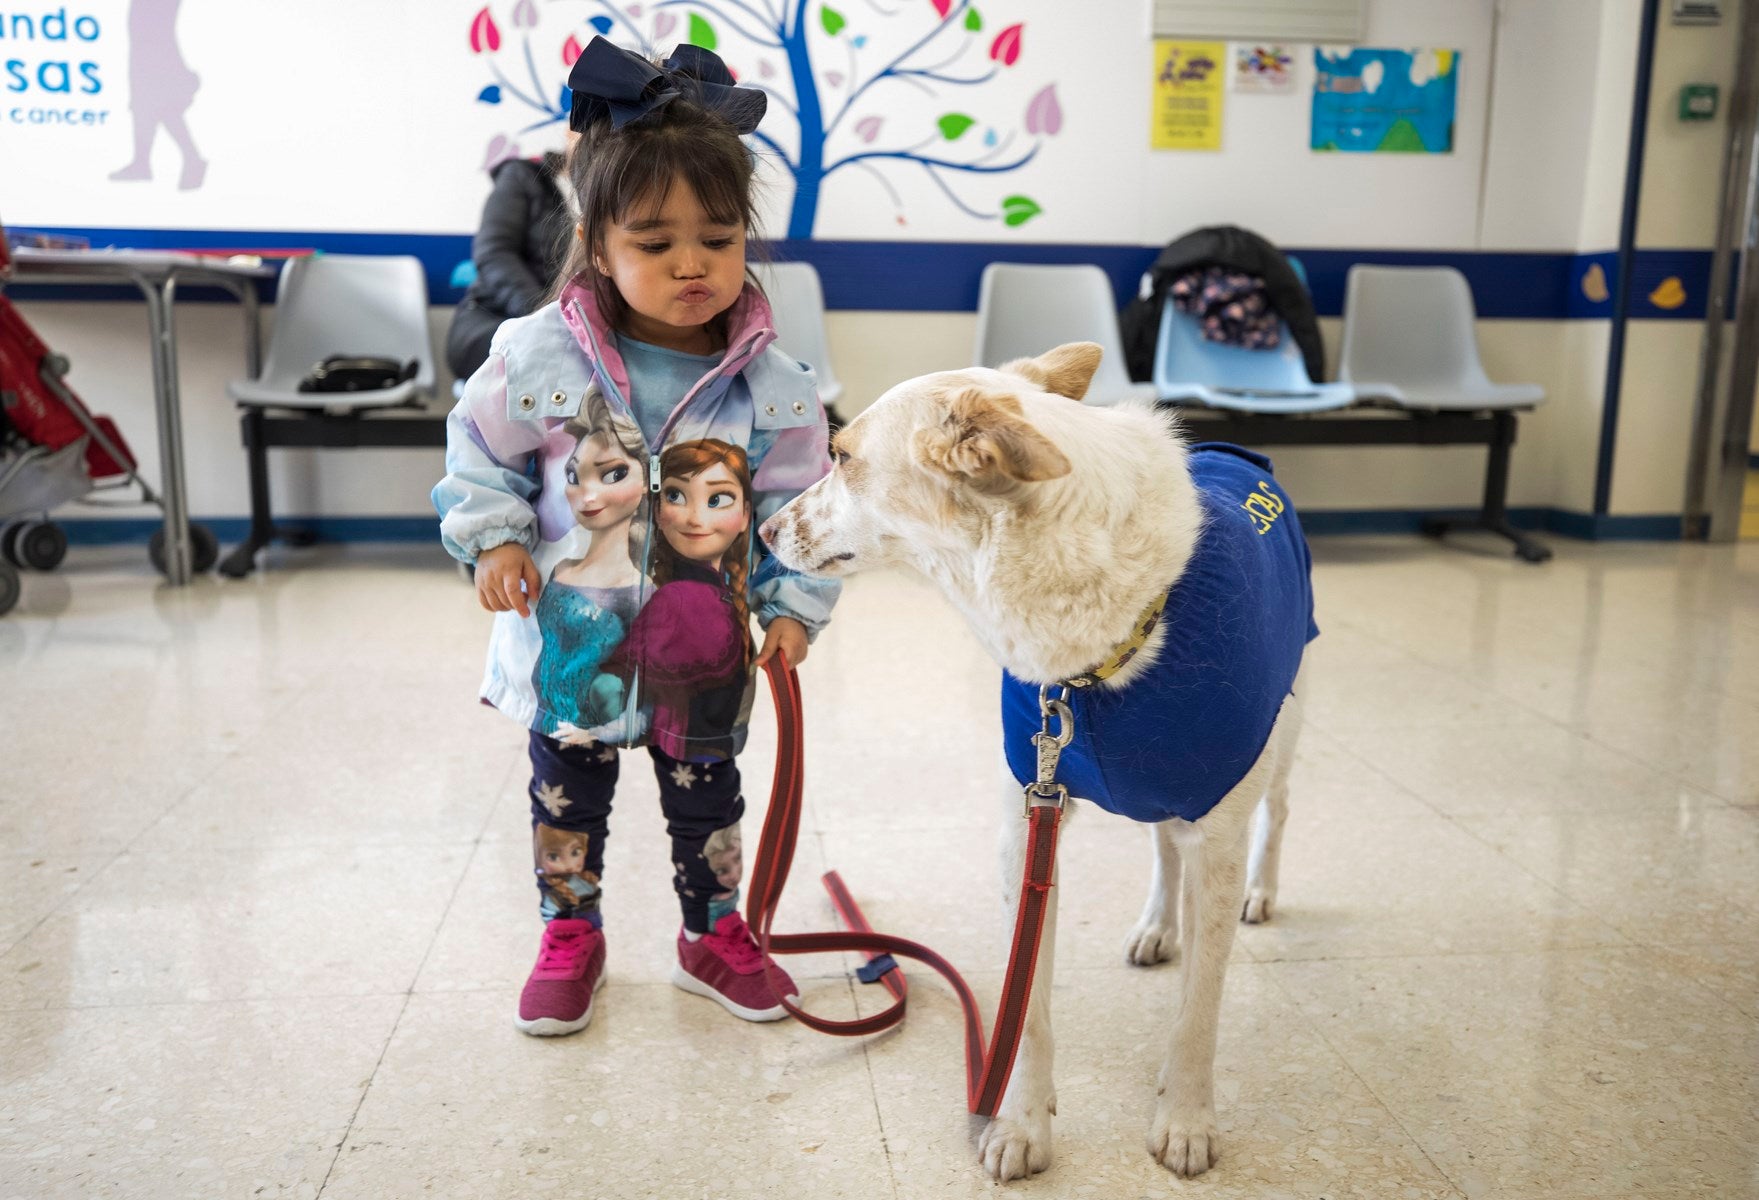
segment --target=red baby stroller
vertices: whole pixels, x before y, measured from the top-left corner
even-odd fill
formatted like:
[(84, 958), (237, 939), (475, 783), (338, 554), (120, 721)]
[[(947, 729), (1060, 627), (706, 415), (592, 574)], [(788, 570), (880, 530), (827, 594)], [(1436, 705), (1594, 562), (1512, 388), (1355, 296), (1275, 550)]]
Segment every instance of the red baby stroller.
[[(138, 495), (109, 503), (162, 503), (137, 472), (137, 462), (109, 417), (93, 416), (63, 382), (69, 367), (66, 357), (52, 353), (7, 299), (0, 294), (0, 615), (16, 605), (22, 588), (18, 568), (51, 570), (63, 560), (68, 542), (63, 528), (46, 518), (49, 511), (74, 499), (95, 504), (94, 493), (138, 489)], [(211, 532), (193, 526), (198, 571), (212, 565), (217, 548)], [(8, 276), (10, 261), (5, 233), (0, 229), (0, 283)], [(150, 552), (155, 561), (163, 561), (162, 530)]]

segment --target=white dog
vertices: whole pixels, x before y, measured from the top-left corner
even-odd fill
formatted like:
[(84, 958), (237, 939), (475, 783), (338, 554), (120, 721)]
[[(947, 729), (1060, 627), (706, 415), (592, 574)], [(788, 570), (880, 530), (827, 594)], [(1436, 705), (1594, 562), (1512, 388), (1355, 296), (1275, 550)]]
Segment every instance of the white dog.
[[(1274, 905), (1289, 772), (1300, 721), (1295, 685), (1301, 650), (1313, 634), (1306, 545), (1265, 461), (1234, 448), (1187, 448), (1171, 415), (1144, 406), (1088, 407), (1080, 403), (1100, 359), (1100, 347), (1080, 342), (1002, 367), (938, 373), (898, 384), (836, 436), (834, 471), (765, 523), (761, 536), (788, 567), (831, 576), (894, 563), (913, 566), (938, 583), (1006, 673), (1003, 880), (1011, 921), (1026, 845), (1020, 785), (1035, 779), (1030, 734), (1040, 729), (1040, 685), (1069, 682), (1076, 734), (1057, 773), (1071, 795), (1148, 823), (1157, 853), (1147, 904), (1125, 945), (1129, 960), (1144, 965), (1181, 957), (1180, 995), (1147, 1146), (1153, 1156), (1179, 1176), (1198, 1176), (1218, 1159), (1213, 1074), (1219, 1008), (1236, 920), (1265, 921)], [(1000, 1107), (978, 1142), (981, 1160), (999, 1181), (1023, 1177), (1049, 1166), (1055, 1097), (1049, 1005), (1056, 913), (1053, 888), (1019, 1056)], [(1262, 798), (1263, 808), (1247, 874), (1247, 835)]]

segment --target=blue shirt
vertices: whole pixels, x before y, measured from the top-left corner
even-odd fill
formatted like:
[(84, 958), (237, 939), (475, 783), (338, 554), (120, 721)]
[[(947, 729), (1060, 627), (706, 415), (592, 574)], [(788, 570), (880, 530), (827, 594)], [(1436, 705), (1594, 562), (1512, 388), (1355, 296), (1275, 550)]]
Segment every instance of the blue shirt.
[(632, 394), (629, 398), (638, 426), (650, 440), (658, 433), (684, 396), (706, 375), (719, 366), (722, 356), (718, 354), (709, 356), (695, 355), (639, 341), (618, 333), (615, 341), (626, 369)]
[[(1313, 620), (1309, 552), (1292, 506), (1273, 478), (1269, 459), (1223, 442), (1193, 446), (1188, 462), (1206, 516), (1199, 542), (1186, 569), (1169, 593), (1160, 656), (1122, 688), (1071, 689), (1075, 736), (1060, 758), (1056, 777), (1072, 795), (1134, 820), (1156, 822), (1175, 817), (1193, 821), (1208, 813), (1241, 781), (1262, 753), (1300, 666), (1304, 645), (1319, 634)], [(1005, 751), (1011, 771), (1022, 786), (1036, 778), (1036, 750), (1029, 738), (1041, 728), (1037, 686), (1004, 674), (1002, 693)]]

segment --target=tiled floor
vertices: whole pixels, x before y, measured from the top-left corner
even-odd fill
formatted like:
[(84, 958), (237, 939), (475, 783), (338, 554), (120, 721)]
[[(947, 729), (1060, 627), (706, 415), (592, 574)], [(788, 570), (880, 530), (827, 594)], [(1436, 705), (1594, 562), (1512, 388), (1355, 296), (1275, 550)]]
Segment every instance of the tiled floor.
[[(510, 1018), (537, 941), (519, 729), (472, 702), (487, 621), (449, 564), (427, 547), (306, 552), (247, 582), (157, 588), (137, 550), (79, 551), (60, 575), (28, 579), (25, 605), (0, 626), (0, 1196), (941, 1197), (988, 1194), (964, 1104), (956, 1005), (936, 978), (917, 970), (907, 1026), (864, 1042), (833, 1040), (791, 1023), (751, 1027), (666, 984), (675, 914), (652, 775), (630, 770), (609, 849), (610, 980), (590, 1029), (561, 1041), (522, 1038)], [(1217, 1059), (1223, 1159), (1202, 1181), (1181, 1184), (1143, 1150), (1173, 990), (1172, 970), (1127, 967), (1120, 947), (1146, 887), (1147, 839), (1122, 821), (1083, 811), (1067, 834), (1055, 1007), (1060, 1109), (1052, 1171), (1010, 1189), (1023, 1197), (1746, 1197), (1759, 1195), (1759, 548), (1562, 543), (1549, 566), (1523, 566), (1493, 547), (1386, 538), (1315, 542), (1321, 626), (1276, 920), (1239, 933)], [(932, 592), (902, 575), (859, 579), (806, 667), (810, 810), (784, 927), (828, 926), (816, 873), (838, 867), (877, 924), (940, 947), (993, 1002), (1003, 950), (994, 861), (995, 674)], [(879, 1003), (833, 956), (793, 963), (811, 1008), (845, 1017)], [(744, 763), (755, 809), (761, 812), (773, 739), (766, 718)]]

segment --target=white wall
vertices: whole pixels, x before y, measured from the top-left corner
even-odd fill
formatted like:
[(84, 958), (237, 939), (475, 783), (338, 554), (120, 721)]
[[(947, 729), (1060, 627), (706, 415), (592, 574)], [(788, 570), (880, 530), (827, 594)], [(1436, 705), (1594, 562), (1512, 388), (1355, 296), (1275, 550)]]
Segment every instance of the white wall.
[[(1147, 150), (1150, 55), (1144, 4), (1131, 0), (1079, 6), (1024, 0), (1007, 10), (983, 5), (990, 24), (1024, 19), (1026, 51), (997, 96), (1005, 108), (1055, 82), (1066, 124), (1008, 190), (1029, 188), (1047, 211), (1016, 233), (958, 213), (920, 172), (892, 176), (907, 223), (885, 189), (850, 170), (828, 183), (819, 236), (1156, 244), (1193, 225), (1223, 220), (1255, 227), (1286, 243), (1323, 247), (1574, 251), (1611, 249), (1615, 243), (1640, 3), (1633, 0), (1404, 0), (1371, 4), (1368, 43), (1462, 50), (1456, 153), (1450, 156), (1314, 154), (1306, 150), (1312, 55), (1300, 52), (1301, 89), (1292, 97), (1227, 94), (1224, 149), (1214, 153)], [(184, 212), (190, 227), (468, 231), (486, 186), (475, 168), (501, 114), (473, 102), (483, 59), (469, 54), (465, 34), (478, 0), (387, 6), (342, 22), (337, 1), (294, 22), (283, 5), (226, 6), (234, 46), (241, 22), (265, 48), (251, 87), (285, 67), (287, 97), (268, 132), (253, 117), (248, 137), (226, 149), (247, 172), (219, 171), (223, 141), (215, 140), (216, 169), (195, 208), (182, 209), (173, 189), (152, 183), (128, 209), (64, 182), (48, 191), (54, 206), (22, 207), (20, 176), (0, 168), (0, 212), (21, 224), (171, 225)], [(1604, 375), (1605, 323), (1481, 321), (1479, 341), (1493, 377), (1543, 382), (1551, 400), (1523, 426), (1513, 485), (1514, 503), (1589, 509)], [(1482, 481), (1482, 452), (1465, 449), (1280, 450), (1278, 460), (1305, 505), (1317, 508), (1420, 508), (1473, 504)], [(247, 511), (244, 463), (223, 383), (238, 371), (235, 308), (201, 304), (180, 311), (193, 511), (213, 517)], [(34, 304), (26, 314), (75, 364), (73, 382), (96, 408), (115, 414), (152, 470), (157, 470), (143, 316), (134, 305)], [(287, 514), (425, 514), (438, 451), (275, 452), (276, 508)], [(970, 357), (972, 314), (832, 312), (828, 328), (852, 411), (907, 375), (961, 365)], [(379, 71), (371, 81), (291, 70), (311, 29), (351, 31), (336, 54), (361, 54), (373, 21), (408, 31), (398, 50), (423, 61), (393, 95)], [(306, 190), (317, 148), (308, 135), (285, 132), (307, 101), (328, 121), (327, 161), (369, 165), (332, 108), (365, 97), (379, 171), (396, 195), (388, 198), (377, 183)], [(1675, 453), (1622, 443), (1616, 509), (1622, 512), (1676, 511), (1681, 482)], [(1696, 212), (1715, 167), (1666, 144), (1673, 196), (1655, 202), (1654, 212)], [(1660, 366), (1626, 365), (1639, 378), (1691, 377), (1677, 335), (1631, 337), (1633, 356), (1660, 355)], [(901, 85), (884, 96), (887, 122), (930, 118), (948, 103)], [(1631, 428), (1663, 435), (1674, 410), (1637, 399)], [(187, 0), (184, 27), (218, 20), (218, 0)], [(247, 81), (229, 65), (203, 85), (243, 92)], [(1669, 48), (1726, 37), (1725, 30), (1670, 34)], [(0, 126), (0, 164), (17, 161), (22, 143)], [(421, 115), (424, 93), (449, 107), (437, 115)], [(244, 154), (244, 142), (273, 148), (263, 161)], [(410, 179), (449, 179), (445, 186), (410, 186)], [(85, 159), (56, 169), (96, 171)]]

